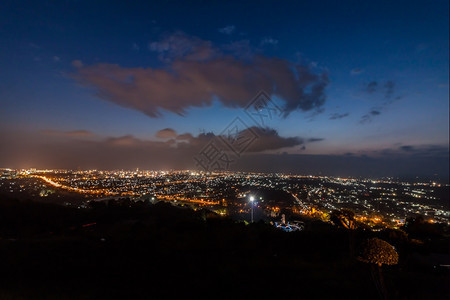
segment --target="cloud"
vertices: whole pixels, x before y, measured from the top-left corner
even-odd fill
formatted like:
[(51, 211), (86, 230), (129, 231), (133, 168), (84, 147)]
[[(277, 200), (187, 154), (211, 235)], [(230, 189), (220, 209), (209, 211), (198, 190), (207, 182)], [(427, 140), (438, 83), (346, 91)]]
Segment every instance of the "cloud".
[[(198, 151), (202, 148), (209, 142), (216, 138), (220, 137), (224, 140), (230, 140), (230, 136), (222, 135), (218, 135), (211, 132), (201, 133), (195, 136), (190, 133), (177, 134), (175, 130), (170, 128), (165, 128), (156, 133), (157, 138), (171, 139), (170, 143), (167, 141), (163, 142), (155, 141), (146, 141), (136, 138), (131, 135), (127, 135), (119, 137), (110, 137), (104, 140), (105, 143), (114, 146), (129, 146), (158, 145), (159, 148), (164, 147), (176, 148), (184, 150), (189, 149)], [(261, 128), (254, 126), (238, 131), (237, 135), (232, 137), (238, 139), (241, 137), (256, 136), (254, 141), (247, 150), (247, 152), (261, 152), (297, 146), (307, 143), (323, 141), (323, 138), (309, 138), (307, 139), (299, 137), (282, 137), (275, 129), (269, 128)]]
[(231, 43), (224, 45), (222, 48), (225, 53), (233, 56), (238, 57), (242, 60), (244, 60), (251, 61), (255, 56), (255, 50), (251, 47), (250, 42), (249, 40), (237, 40), (239, 41), (234, 41)]
[(111, 146), (128, 147), (133, 147), (138, 146), (143, 143), (141, 140), (136, 138), (132, 135), (124, 135), (126, 136), (116, 137), (112, 137), (107, 139), (102, 143), (104, 143)]
[(320, 107), (315, 109), (314, 110), (310, 115), (306, 116), (306, 120), (307, 118), (309, 122), (314, 121), (317, 116), (325, 112), (325, 108), (324, 107)]
[(374, 119), (372, 118), (379, 115), (382, 113), (378, 110), (376, 110), (372, 109), (369, 113), (362, 116), (359, 122), (361, 124), (369, 123)]
[(331, 120), (335, 120), (344, 118), (350, 115), (348, 114), (350, 113), (345, 113), (341, 114), (337, 113), (334, 113), (330, 115), (329, 119)]
[[(383, 102), (376, 107), (371, 109), (368, 113), (362, 116), (359, 123), (361, 124), (368, 123), (372, 121), (374, 117), (379, 115), (385, 110), (386, 110), (389, 105), (398, 100), (402, 98), (401, 96), (394, 96), (395, 92), (395, 82), (391, 80), (386, 81), (382, 87), (382, 91), (384, 92), (384, 98)], [(370, 94), (374, 94), (378, 89), (379, 83), (375, 81), (371, 81), (365, 88), (365, 91)]]
[(375, 92), (377, 88), (378, 84), (376, 81), (372, 81), (368, 83), (365, 90), (369, 93), (371, 94)]
[(266, 37), (262, 39), (261, 44), (262, 45), (271, 45), (275, 46), (277, 45), (279, 41), (271, 37)]
[[(387, 80), (382, 87), (382, 89), (384, 92), (384, 98), (386, 99), (390, 99), (393, 95), (395, 92), (395, 82), (391, 80)], [(378, 89), (380, 85), (380, 83), (376, 81), (371, 81), (366, 85), (364, 89), (367, 93), (372, 94), (373, 94), (378, 91)], [(395, 97), (398, 98), (400, 97)]]
[(359, 68), (355, 68), (351, 70), (350, 73), (352, 75), (358, 75), (364, 72), (363, 71), (363, 70)]
[(149, 43), (149, 50), (155, 52), (159, 53), (158, 58), (162, 61), (169, 62), (182, 57), (187, 60), (195, 60), (200, 61), (209, 59), (215, 55), (217, 50), (213, 47), (211, 42), (203, 40), (197, 37), (189, 36), (181, 32), (175, 32), (174, 34), (165, 36), (162, 40)]
[(406, 145), (399, 147), (399, 149), (407, 152), (410, 152), (414, 150), (414, 147), (409, 145)]
[(398, 151), (397, 149), (388, 149), (387, 152), (388, 154), (395, 153), (407, 153), (416, 156), (438, 156), (442, 157), (450, 155), (449, 154), (449, 147), (448, 145), (442, 146), (444, 145), (427, 144), (424, 144), (420, 145), (405, 145), (398, 147)]
[(367, 178), (393, 176), (391, 177), (409, 178), (417, 176), (426, 176), (429, 178), (444, 178), (448, 180), (448, 172), (449, 156), (420, 156), (399, 154), (373, 157), (357, 155), (316, 155), (294, 154), (283, 155), (265, 154), (256, 154), (258, 155), (249, 156), (237, 163), (235, 169), (256, 172), (278, 172), (304, 174), (314, 174), (332, 176), (363, 176)]
[(233, 25), (229, 25), (222, 28), (220, 28), (217, 30), (221, 33), (228, 35), (230, 35), (235, 31), (236, 27)]
[(395, 83), (392, 81), (387, 81), (384, 86), (385, 90), (385, 98), (391, 98), (391, 97), (394, 93)]
[[(0, 139), (5, 146), (0, 148), (0, 164), (4, 166), (23, 167), (68, 168), (91, 168), (110, 169), (119, 168), (130, 169), (138, 167), (153, 169), (179, 168), (180, 169), (195, 168), (193, 157), (199, 154), (205, 145), (214, 139), (219, 137), (213, 133), (202, 133), (196, 136), (189, 133), (176, 135), (175, 130), (168, 128), (159, 131), (160, 135), (171, 138), (164, 140), (144, 140), (131, 135), (127, 135), (116, 137), (101, 137), (97, 135), (95, 139), (89, 138), (96, 135), (90, 132), (82, 130), (72, 131), (65, 131), (51, 130), (36, 132), (8, 132), (0, 130)], [(251, 146), (246, 153), (249, 155), (303, 144), (304, 139), (296, 137), (282, 137), (273, 128), (262, 131), (256, 128), (249, 128), (245, 130), (258, 130), (258, 138)], [(231, 151), (223, 145), (225, 151)]]
[[(188, 147), (195, 147), (199, 149), (201, 148), (214, 139), (220, 137), (222, 141), (228, 141), (230, 146), (233, 140), (236, 142), (244, 140), (251, 136), (255, 140), (249, 146), (246, 152), (261, 152), (296, 146), (305, 143), (305, 139), (298, 137), (281, 137), (276, 130), (271, 128), (264, 128), (264, 129), (254, 126), (251, 127), (247, 128), (228, 136), (225, 134), (221, 135), (217, 135), (211, 132), (198, 134), (200, 135), (194, 137), (191, 133), (186, 133), (176, 136), (176, 140), (183, 143), (178, 143), (177, 145), (185, 148)], [(321, 140), (323, 139), (309, 139), (308, 142), (312, 142)]]
[(160, 130), (156, 133), (156, 137), (161, 138), (173, 138), (177, 137), (177, 135), (176, 131), (170, 128), (167, 128)]
[[(174, 143), (173, 139), (162, 141), (142, 140), (130, 135), (97, 139), (68, 139), (56, 135), (53, 142), (48, 143), (48, 136), (41, 132), (13, 132), (0, 129), (0, 139), (2, 143), (0, 150), (0, 165), (13, 168), (24, 168), (35, 167), (39, 168), (98, 169), (134, 169), (138, 167), (142, 169), (157, 170), (179, 169), (184, 170), (197, 168), (193, 157), (199, 153), (203, 146), (216, 136), (208, 132), (195, 137), (191, 135), (193, 142)], [(262, 144), (257, 146), (255, 141), (254, 148), (260, 152), (250, 152), (229, 167), (235, 170), (262, 172), (280, 172), (304, 174), (316, 174), (342, 176), (376, 176), (429, 175), (435, 178), (435, 174), (448, 177), (449, 151), (448, 145), (412, 145), (412, 151), (401, 150), (398, 146), (378, 152), (369, 152), (365, 155), (356, 154), (350, 155), (302, 155), (290, 154), (278, 155), (273, 149), (268, 153), (260, 150), (268, 150), (265, 146), (270, 141), (279, 140), (277, 145), (282, 146), (295, 144), (308, 139), (278, 137), (274, 130), (266, 138), (262, 137)], [(305, 144), (299, 144), (299, 150), (306, 149)]]
[(41, 132), (46, 135), (56, 136), (67, 137), (89, 137), (94, 136), (94, 133), (91, 132), (86, 130), (79, 130), (69, 131), (49, 130), (45, 130)]
[(304, 144), (304, 139), (297, 137), (281, 137), (276, 130), (272, 129), (268, 129), (261, 130), (257, 127), (250, 127), (250, 128), (242, 131), (241, 133), (243, 136), (247, 136), (246, 131), (250, 130), (257, 133), (258, 137), (253, 144), (249, 147), (248, 152), (261, 152), (271, 150), (275, 150), (290, 147), (296, 146)]
[(296, 64), (280, 58), (257, 55), (249, 61), (230, 55), (216, 49), (209, 42), (179, 34), (174, 35), (161, 42), (151, 44), (151, 48), (169, 58), (166, 68), (128, 68), (113, 64), (104, 63), (79, 67), (73, 77), (83, 85), (94, 88), (97, 92), (97, 96), (121, 106), (138, 110), (151, 117), (160, 117), (163, 109), (180, 115), (186, 115), (188, 109), (194, 107), (203, 107), (211, 105), (215, 96), (225, 107), (240, 108), (245, 107), (248, 103), (260, 90), (264, 90), (270, 94), (280, 97), (284, 103), (285, 117), (295, 110), (309, 111), (314, 109), (318, 109), (325, 103), (326, 97), (325, 90), (329, 82), (327, 73), (315, 73), (307, 66)]
[(73, 60), (72, 62), (72, 66), (76, 68), (82, 68), (84, 65), (82, 61), (80, 60)]
[(59, 56), (53, 56), (53, 61), (56, 62), (60, 62), (60, 60), (61, 60)]
[(193, 135), (189, 133), (183, 133), (185, 134), (181, 134), (176, 137), (177, 140), (180, 140), (189, 141), (194, 139)]
[(325, 139), (323, 138), (310, 138), (306, 141), (309, 142), (317, 142), (322, 141)]

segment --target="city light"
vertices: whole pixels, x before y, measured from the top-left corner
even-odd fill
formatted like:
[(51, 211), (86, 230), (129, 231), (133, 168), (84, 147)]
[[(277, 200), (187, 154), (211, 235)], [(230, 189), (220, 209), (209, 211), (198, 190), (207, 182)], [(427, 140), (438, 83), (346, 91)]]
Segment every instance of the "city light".
[(253, 203), (255, 199), (254, 196), (250, 196), (249, 201), (250, 199), (251, 211), (251, 223), (253, 223)]
[[(393, 178), (375, 179), (361, 179), (324, 176), (272, 174), (237, 172), (222, 172), (208, 173), (185, 170), (180, 171), (126, 170), (105, 171), (97, 170), (1, 169), (0, 188), (11, 194), (18, 193), (33, 193), (40, 198), (44, 197), (48, 199), (60, 196), (62, 192), (78, 195), (85, 201), (107, 201), (113, 199), (128, 198), (132, 201), (148, 201), (154, 204), (162, 200), (178, 206), (188, 206), (194, 208), (208, 208), (222, 216), (229, 216), (235, 214), (248, 214), (250, 209), (250, 222), (254, 222), (255, 204), (269, 218), (277, 218), (284, 212), (288, 211), (296, 215), (303, 215), (328, 222), (333, 211), (348, 208), (354, 210), (356, 220), (373, 228), (381, 228), (385, 227), (400, 228), (408, 216), (423, 215), (428, 222), (449, 223), (450, 211), (444, 207), (439, 195), (448, 185), (438, 186), (435, 181), (425, 182), (410, 182), (398, 181)], [(278, 195), (272, 198), (261, 190), (277, 191)], [(70, 205), (70, 199), (64, 201), (65, 205)], [(76, 205), (81, 208), (87, 204)]]

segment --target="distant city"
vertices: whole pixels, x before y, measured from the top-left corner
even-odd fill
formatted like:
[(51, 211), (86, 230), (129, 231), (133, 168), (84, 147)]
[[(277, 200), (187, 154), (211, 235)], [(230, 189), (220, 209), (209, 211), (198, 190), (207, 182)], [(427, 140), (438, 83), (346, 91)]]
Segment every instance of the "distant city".
[[(278, 173), (272, 174), (234, 172), (215, 172), (209, 173), (185, 170), (181, 171), (148, 171), (142, 170), (124, 171), (74, 170), (0, 169), (0, 194), (14, 198), (35, 200), (76, 207), (83, 209), (93, 205), (107, 205), (111, 200), (155, 203), (161, 201), (169, 202), (174, 205), (190, 207), (195, 210), (205, 208), (221, 216), (227, 216), (248, 222), (263, 220), (278, 224), (296, 224), (297, 219), (303, 217), (316, 218), (326, 222), (330, 222), (330, 216), (335, 210), (349, 209), (355, 212), (357, 221), (370, 227), (374, 230), (388, 228), (398, 228), (404, 225), (408, 217), (423, 216), (426, 222), (450, 224), (449, 184), (440, 182), (409, 182), (388, 178), (379, 179), (345, 178), (321, 176), (282, 174)], [(295, 226), (287, 228), (302, 229)]]

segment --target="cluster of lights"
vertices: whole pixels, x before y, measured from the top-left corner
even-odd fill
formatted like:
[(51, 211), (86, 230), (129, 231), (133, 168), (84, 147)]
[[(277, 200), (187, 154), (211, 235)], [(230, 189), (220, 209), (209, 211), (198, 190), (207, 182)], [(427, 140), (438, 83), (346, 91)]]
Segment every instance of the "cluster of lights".
[(122, 170), (110, 171), (88, 170), (84, 171), (58, 170), (43, 170), (31, 169), (23, 170), (1, 169), (0, 180), (13, 180), (9, 182), (0, 182), (0, 187), (10, 185), (9, 189), (12, 193), (20, 185), (20, 191), (26, 190), (26, 184), (14, 185), (14, 180), (21, 178), (36, 179), (43, 182), (33, 187), (38, 192), (46, 189), (45, 184), (51, 187), (81, 194), (86, 198), (93, 197), (103, 199), (126, 196), (138, 199), (153, 197), (157, 199), (201, 206), (227, 207), (232, 210), (250, 213), (253, 222), (254, 207), (258, 198), (251, 192), (260, 189), (269, 189), (282, 191), (292, 196), (290, 202), (281, 203), (276, 199), (261, 200), (258, 204), (268, 215), (275, 216), (283, 210), (290, 210), (295, 213), (308, 214), (325, 218), (331, 211), (343, 208), (351, 208), (361, 217), (371, 224), (389, 223), (397, 224), (409, 215), (421, 214), (439, 222), (447, 222), (450, 215), (448, 210), (437, 204), (424, 204), (422, 200), (438, 200), (435, 190), (441, 188), (442, 184), (434, 182), (424, 183), (408, 183), (389, 178), (378, 180), (304, 175), (270, 174), (235, 172), (217, 172), (209, 173), (185, 170), (181, 171), (144, 171), (140, 170), (126, 171)]

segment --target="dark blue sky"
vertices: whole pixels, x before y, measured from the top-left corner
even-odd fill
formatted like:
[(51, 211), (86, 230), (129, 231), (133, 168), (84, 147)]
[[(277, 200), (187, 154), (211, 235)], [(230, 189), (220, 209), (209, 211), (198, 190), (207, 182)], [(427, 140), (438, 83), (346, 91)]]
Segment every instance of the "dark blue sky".
[[(259, 138), (261, 146), (248, 153), (259, 154), (360, 156), (378, 158), (411, 157), (448, 158), (449, 90), (449, 6), (448, 1), (298, 1), (294, 2), (260, 1), (233, 1), (221, 5), (203, 1), (180, 2), (175, 1), (4, 1), (0, 7), (0, 129), (7, 148), (0, 164), (13, 167), (44, 164), (63, 167), (73, 166), (115, 168), (114, 162), (87, 163), (84, 158), (91, 148), (143, 157), (131, 162), (129, 167), (153, 167), (143, 153), (171, 151), (189, 161), (202, 144), (202, 133), (211, 132), (217, 136), (236, 117), (246, 118), (243, 109), (261, 89), (266, 90), (285, 113), (267, 124), (273, 135)], [(167, 127), (174, 132), (166, 136), (159, 132)], [(68, 154), (63, 158), (51, 159), (61, 151)], [(83, 144), (83, 150), (70, 150)], [(167, 167), (181, 167), (167, 162)], [(122, 150), (123, 143), (132, 148)], [(188, 133), (188, 140), (179, 136)]]

